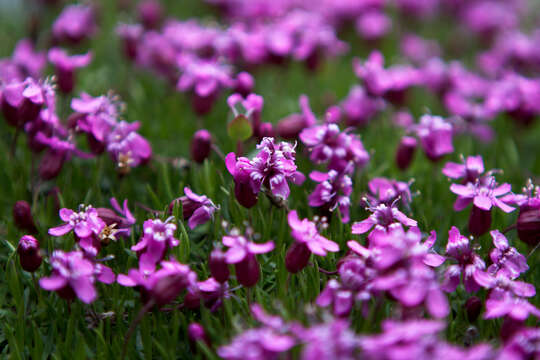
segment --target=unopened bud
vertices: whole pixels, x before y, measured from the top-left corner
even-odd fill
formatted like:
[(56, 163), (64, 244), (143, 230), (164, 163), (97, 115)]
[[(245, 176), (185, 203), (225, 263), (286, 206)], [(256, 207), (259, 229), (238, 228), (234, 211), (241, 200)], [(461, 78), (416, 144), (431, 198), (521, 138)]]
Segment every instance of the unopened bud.
[(311, 253), (309, 249), (305, 243), (295, 241), (289, 248), (286, 255), (285, 260), (285, 265), (287, 269), (290, 273), (294, 274), (300, 271), (307, 266)]
[(19, 257), (21, 266), (25, 271), (32, 272), (36, 271), (42, 263), (42, 257), (40, 253), (39, 243), (37, 239), (30, 235), (26, 235), (20, 238), (17, 250)]
[(518, 217), (517, 224), (517, 229), (518, 235), (520, 240), (526, 243), (531, 246), (536, 246), (540, 241), (540, 207), (526, 207), (521, 209)]
[(404, 136), (401, 140), (396, 153), (396, 164), (400, 170), (406, 170), (410, 165), (413, 159), (415, 151), (417, 145), (417, 141), (415, 137)]
[(31, 233), (36, 233), (37, 229), (35, 225), (31, 211), (31, 207), (29, 203), (23, 200), (19, 200), (14, 204), (13, 209), (13, 219), (16, 226), (20, 229), (25, 230)]
[(221, 283), (225, 283), (228, 279), (230, 275), (230, 271), (229, 270), (228, 265), (225, 260), (225, 256), (224, 252), (219, 249), (214, 249), (210, 255), (208, 264), (210, 269), (210, 273), (215, 280)]
[(197, 131), (194, 135), (192, 139), (191, 146), (191, 156), (194, 161), (198, 163), (202, 163), (210, 154), (212, 142), (211, 134), (206, 130), (202, 129)]
[(258, 263), (254, 254), (249, 254), (240, 262), (235, 264), (236, 275), (238, 282), (242, 285), (246, 287), (253, 287), (257, 283), (260, 278), (260, 267)]

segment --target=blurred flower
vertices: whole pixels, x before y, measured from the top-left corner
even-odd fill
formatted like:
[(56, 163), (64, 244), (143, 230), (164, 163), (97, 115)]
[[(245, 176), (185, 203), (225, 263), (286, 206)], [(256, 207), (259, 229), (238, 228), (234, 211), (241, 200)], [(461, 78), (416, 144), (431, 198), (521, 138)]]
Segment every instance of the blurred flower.
[(143, 236), (137, 244), (131, 247), (131, 250), (138, 252), (140, 256), (139, 260), (141, 270), (152, 272), (155, 268), (156, 264), (164, 258), (167, 248), (176, 247), (180, 241), (173, 236), (177, 228), (176, 224), (174, 224), (175, 218), (172, 216), (163, 221), (158, 219), (149, 219), (144, 222), (143, 227)]
[(69, 93), (73, 90), (76, 80), (75, 69), (86, 67), (92, 61), (92, 53), (90, 52), (80, 55), (76, 55), (70, 56), (62, 49), (56, 47), (49, 50), (48, 55), (48, 59), (55, 67), (59, 89), (65, 93)]

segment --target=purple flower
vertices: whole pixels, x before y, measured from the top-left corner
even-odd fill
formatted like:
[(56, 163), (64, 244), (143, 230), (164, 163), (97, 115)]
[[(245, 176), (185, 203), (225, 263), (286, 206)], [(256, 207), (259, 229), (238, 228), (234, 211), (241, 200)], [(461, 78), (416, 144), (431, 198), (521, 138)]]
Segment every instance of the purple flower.
[(233, 229), (230, 235), (223, 236), (222, 240), (223, 244), (229, 248), (225, 254), (225, 259), (228, 264), (235, 264), (236, 276), (239, 283), (247, 287), (252, 287), (257, 283), (260, 277), (260, 266), (256, 259), (255, 254), (262, 254), (274, 250), (274, 241), (269, 241), (265, 243), (257, 243), (250, 241), (242, 235), (240, 235), (237, 229)]
[(331, 320), (319, 325), (312, 326), (306, 329), (299, 327), (295, 330), (296, 334), (304, 344), (301, 356), (301, 360), (334, 359), (355, 359), (358, 355), (359, 344), (359, 339), (355, 333), (351, 330), (347, 321), (340, 319), (331, 319)]
[(144, 30), (140, 24), (119, 24), (116, 28), (116, 32), (118, 36), (122, 39), (123, 43), (124, 52), (127, 57), (132, 60), (136, 59), (138, 52), (138, 46)]
[(131, 247), (131, 250), (140, 253), (140, 268), (144, 271), (153, 271), (156, 264), (164, 258), (167, 248), (176, 247), (180, 241), (173, 236), (178, 226), (172, 222), (176, 219), (172, 216), (163, 221), (157, 219), (151, 220), (153, 219), (146, 220), (143, 225), (143, 235), (138, 243)]
[(144, 302), (148, 301), (152, 299), (160, 306), (167, 304), (176, 298), (181, 291), (196, 284), (197, 278), (196, 273), (191, 270), (189, 266), (180, 263), (174, 260), (160, 262), (161, 268), (156, 271), (147, 269), (130, 269), (127, 275), (119, 274), (117, 281), (121, 286), (132, 287), (138, 286), (141, 292), (141, 295)]
[(452, 153), (454, 150), (452, 142), (453, 128), (451, 124), (440, 116), (424, 115), (420, 119), (420, 123), (412, 127), (419, 139), (426, 155), (431, 161), (436, 161), (443, 157), (444, 155)]
[(384, 108), (384, 102), (380, 99), (370, 97), (362, 86), (356, 85), (351, 87), (347, 96), (340, 104), (345, 118), (345, 122), (347, 126), (365, 126), (378, 112)]
[[(239, 94), (235, 93), (228, 97), (227, 102), (228, 105), (231, 109), (235, 118), (239, 116), (243, 116), (246, 118), (251, 120), (253, 131), (255, 137), (260, 138), (261, 133), (260, 129), (261, 123), (261, 114), (264, 103), (263, 97), (259, 95), (251, 93), (247, 95), (245, 99)], [(243, 111), (239, 111), (239, 107), (238, 104), (241, 104)]]
[(68, 41), (73, 43), (77, 43), (86, 38), (92, 36), (95, 32), (97, 27), (95, 23), (94, 12), (91, 7), (82, 5), (70, 5), (65, 7), (52, 26), (53, 37), (59, 42)]
[(143, 163), (147, 162), (152, 157), (152, 148), (148, 141), (136, 132), (140, 126), (140, 122), (129, 123), (125, 121), (120, 121), (107, 136), (107, 150), (113, 159), (117, 164), (118, 170), (123, 174), (129, 172), (131, 168), (136, 167)]
[(209, 198), (203, 195), (198, 195), (192, 192), (188, 187), (184, 187), (185, 196), (178, 198), (182, 202), (183, 214), (183, 218), (188, 220), (188, 226), (192, 229), (207, 222), (213, 218), (213, 214), (218, 208)]
[[(131, 228), (136, 222), (136, 220), (132, 214), (128, 207), (128, 201), (126, 198), (123, 203), (123, 207), (121, 207), (116, 198), (111, 198), (110, 203), (114, 211), (108, 208), (98, 208), (96, 209), (100, 218), (107, 224), (108, 232), (104, 229), (100, 234), (100, 240), (109, 239), (116, 240), (116, 235), (130, 236), (131, 232)], [(118, 214), (114, 213), (115, 210)], [(118, 228), (114, 227), (118, 226)]]
[(380, 204), (384, 204), (391, 206), (396, 201), (400, 201), (407, 208), (412, 200), (412, 196), (410, 190), (411, 181), (407, 183), (381, 177), (375, 178), (369, 181), (368, 186), (370, 193), (366, 195), (367, 200), (365, 205), (371, 204), (372, 206), (376, 206)]
[(90, 205), (86, 206), (81, 203), (77, 212), (63, 207), (59, 212), (59, 217), (66, 223), (62, 225), (48, 230), (48, 234), (54, 236), (62, 236), (73, 230), (77, 236), (82, 239), (95, 235), (99, 235), (105, 226), (104, 221), (100, 218), (97, 210)]
[(392, 224), (400, 223), (406, 226), (413, 227), (417, 226), (417, 222), (415, 220), (408, 218), (405, 214), (398, 210), (395, 200), (392, 204), (388, 205), (384, 204), (380, 204), (374, 207), (368, 207), (367, 210), (373, 213), (366, 219), (359, 222), (355, 222), (352, 226), (352, 234), (363, 234), (369, 231), (374, 225), (376, 230), (380, 230), (386, 232)]
[(391, 30), (392, 26), (392, 21), (387, 15), (380, 11), (376, 10), (377, 11), (368, 11), (356, 20), (356, 30), (359, 35), (363, 38), (367, 40), (376, 40), (381, 38), (385, 36)]
[(404, 65), (395, 65), (386, 69), (384, 67), (384, 57), (379, 51), (373, 51), (369, 56), (367, 60), (363, 63), (357, 58), (353, 59), (353, 67), (356, 75), (362, 80), (367, 91), (371, 96), (382, 97), (391, 102), (398, 104), (404, 103), (406, 90), (418, 84), (421, 80), (419, 71), (410, 66)]
[(205, 306), (211, 310), (212, 312), (217, 310), (223, 303), (223, 299), (231, 297), (232, 292), (231, 292), (227, 283), (225, 282), (222, 283), (211, 277), (206, 280), (198, 282), (188, 288), (188, 291), (184, 299), (184, 305), (190, 309), (199, 309), (202, 300)]
[(516, 210), (507, 204), (505, 198), (499, 199), (511, 191), (511, 185), (506, 183), (498, 185), (494, 177), (488, 174), (487, 176), (478, 180), (474, 183), (467, 183), (466, 185), (454, 184), (450, 185), (450, 190), (459, 196), (454, 204), (454, 210), (461, 211), (472, 202), (474, 205), (469, 220), (469, 231), (474, 235), (479, 236), (488, 231), (491, 225), (491, 207), (496, 206), (507, 213)]
[(26, 124), (34, 121), (40, 114), (40, 112), (44, 106), (54, 106), (54, 91), (48, 82), (40, 83), (30, 77), (24, 81), (18, 82), (12, 82), (4, 86), (0, 87), (0, 100), (2, 112), (9, 125), (17, 127), (21, 127)]
[(441, 172), (448, 177), (454, 179), (463, 179), (464, 184), (470, 182), (474, 183), (483, 174), (484, 170), (484, 165), (483, 160), (481, 155), (476, 156), (470, 156), (466, 158), (462, 158), (462, 163), (447, 162)]
[(48, 60), (55, 66), (56, 74), (58, 78), (58, 85), (60, 90), (65, 93), (70, 93), (73, 89), (76, 80), (75, 73), (75, 69), (86, 67), (92, 60), (92, 52), (85, 53), (87, 54), (69, 56), (63, 49), (57, 48), (51, 48), (48, 53)]
[(288, 214), (288, 223), (292, 230), (291, 234), (295, 241), (300, 243), (304, 243), (309, 249), (313, 253), (320, 256), (326, 256), (327, 252), (335, 252), (339, 251), (339, 244), (327, 239), (319, 234), (315, 223), (306, 219), (300, 220), (295, 209)]
[(36, 51), (32, 42), (30, 39), (21, 39), (17, 44), (13, 52), (12, 59), (13, 62), (22, 73), (22, 78), (31, 77), (35, 79), (41, 78), (42, 69), (46, 66), (46, 57), (44, 53)]
[(494, 230), (490, 232), (495, 248), (490, 253), (490, 258), (492, 263), (487, 270), (490, 274), (495, 275), (501, 273), (505, 276), (511, 279), (515, 279), (522, 273), (526, 272), (529, 268), (526, 261), (526, 258), (513, 247), (510, 246), (505, 236), (499, 230)]
[(310, 159), (317, 164), (328, 163), (328, 168), (340, 171), (345, 169), (349, 162), (353, 162), (355, 166), (362, 167), (369, 161), (369, 155), (357, 135), (341, 132), (336, 124), (330, 123), (314, 126), (304, 129), (299, 136), (310, 152)]
[(244, 184), (249, 186), (245, 191), (249, 191), (256, 197), (263, 186), (267, 189), (275, 196), (286, 200), (290, 193), (288, 180), (300, 185), (304, 180), (304, 176), (296, 170), (295, 159), (295, 148), (285, 142), (276, 144), (273, 138), (264, 138), (258, 146), (257, 144), (258, 153), (252, 160), (242, 157), (237, 159), (234, 153), (229, 153), (225, 160), (226, 165), (228, 170), (234, 178), (237, 189), (239, 184)]
[(319, 183), (308, 197), (309, 206), (316, 207), (321, 207), (326, 210), (332, 212), (336, 209), (339, 209), (341, 217), (343, 223), (348, 223), (350, 219), (349, 214), (350, 200), (350, 196), (352, 192), (352, 181), (348, 175), (352, 166), (347, 167), (349, 168), (341, 172), (335, 170), (331, 170), (326, 173), (316, 171), (312, 171), (309, 176), (314, 181)]
[(540, 357), (540, 329), (536, 328), (523, 328), (513, 335), (504, 345), (497, 359), (502, 360), (506, 359), (510, 360), (533, 359)]
[(68, 299), (72, 299), (76, 296), (82, 301), (86, 303), (92, 303), (97, 297), (97, 293), (93, 283), (97, 280), (109, 284), (114, 282), (115, 276), (109, 268), (100, 264), (94, 264), (84, 256), (83, 252), (75, 251), (66, 253), (56, 249), (51, 256), (50, 263), (53, 269), (52, 276), (41, 278), (39, 282), (41, 287), (46, 290), (57, 292), (59, 296)]
[(268, 327), (261, 327), (263, 328), (251, 329), (246, 331), (235, 337), (230, 344), (219, 347), (217, 352), (220, 357), (229, 360), (272, 360), (277, 359), (279, 354), (287, 351), (295, 345), (295, 340), (290, 336), (284, 334), (280, 334), (274, 330)]
[(484, 262), (479, 255), (475, 253), (468, 238), (460, 234), (459, 229), (454, 226), (449, 231), (448, 242), (446, 248), (446, 254), (448, 258), (455, 260), (457, 264), (449, 266), (444, 273), (444, 281), (442, 286), (445, 291), (450, 292), (454, 292), (460, 281), (462, 275), (466, 291), (471, 292), (478, 291), (481, 287), (476, 281), (474, 277), (475, 270), (484, 270), (486, 266)]
[(300, 133), (304, 128), (312, 126), (316, 124), (316, 118), (310, 107), (309, 102), (309, 98), (305, 95), (301, 95), (299, 98), (299, 103), (301, 111), (301, 114), (295, 113), (288, 116), (280, 120), (277, 125), (277, 133), (282, 137), (286, 139), (295, 139)]

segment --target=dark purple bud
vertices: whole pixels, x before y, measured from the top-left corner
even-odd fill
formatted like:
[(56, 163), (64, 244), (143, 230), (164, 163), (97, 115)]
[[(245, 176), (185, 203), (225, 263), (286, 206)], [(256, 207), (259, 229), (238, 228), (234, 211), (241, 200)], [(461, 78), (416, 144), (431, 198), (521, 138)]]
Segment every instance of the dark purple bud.
[(259, 124), (258, 135), (258, 137), (261, 139), (265, 137), (275, 137), (275, 132), (272, 123), (266, 122)]
[(210, 154), (212, 142), (212, 138), (210, 133), (206, 130), (203, 129), (196, 131), (192, 139), (191, 146), (191, 156), (194, 161), (198, 163), (202, 163)]
[(297, 138), (298, 134), (304, 129), (305, 125), (305, 121), (304, 117), (300, 114), (292, 114), (280, 120), (277, 125), (277, 132), (279, 136), (285, 139), (293, 139)]
[(163, 11), (159, 2), (154, 0), (145, 0), (140, 3), (137, 8), (140, 21), (142, 22), (145, 28), (149, 29), (153, 29), (157, 28), (161, 20)]
[(29, 272), (33, 272), (38, 269), (42, 262), (42, 257), (40, 253), (39, 243), (37, 239), (30, 235), (26, 235), (20, 238), (17, 250), (19, 257), (21, 266), (25, 271)]
[(221, 283), (225, 283), (229, 279), (230, 273), (228, 266), (225, 260), (225, 253), (219, 249), (216, 248), (211, 252), (208, 263), (212, 277), (217, 281)]
[(75, 73), (73, 70), (63, 69), (59, 67), (56, 70), (57, 81), (58, 89), (65, 94), (67, 94), (71, 93), (74, 87), (75, 81)]
[(465, 307), (469, 321), (472, 322), (476, 321), (481, 311), (482, 307), (482, 302), (478, 297), (474, 296), (473, 296), (469, 298), (465, 304)]
[(417, 141), (415, 137), (404, 136), (401, 140), (396, 153), (396, 164), (400, 170), (406, 170), (410, 165), (413, 159), (415, 151), (417, 145)]
[(484, 210), (477, 207), (473, 205), (469, 218), (468, 228), (470, 233), (474, 236), (480, 236), (486, 233), (490, 230), (492, 221), (491, 216), (491, 210)]
[(42, 104), (37, 104), (33, 102), (29, 99), (25, 98), (19, 111), (19, 126), (28, 123), (26, 122), (34, 121), (38, 116), (42, 108)]
[(517, 229), (518, 235), (520, 240), (526, 243), (531, 246), (536, 246), (540, 241), (540, 208), (529, 207), (525, 207), (520, 210), (517, 222)]
[(246, 97), (252, 92), (254, 85), (254, 79), (252, 75), (246, 72), (240, 72), (237, 76), (235, 84), (234, 92), (239, 93), (245, 98)]
[(49, 150), (42, 158), (39, 167), (39, 174), (42, 180), (50, 180), (58, 176), (61, 170), (66, 157), (64, 152)]
[(154, 300), (158, 306), (162, 306), (171, 302), (179, 295), (181, 291), (185, 289), (188, 285), (184, 276), (177, 274), (164, 277), (160, 279), (151, 291), (151, 295)]
[(201, 299), (202, 299), (200, 294), (197, 290), (197, 292), (189, 291), (189, 289), (184, 298), (184, 305), (186, 308), (194, 310), (199, 308), (201, 303)]
[(188, 336), (191, 342), (203, 341), (208, 345), (210, 345), (210, 342), (208, 338), (202, 325), (196, 322), (194, 322), (188, 325)]
[(260, 267), (258, 263), (254, 254), (249, 253), (241, 262), (235, 264), (236, 275), (238, 282), (242, 285), (246, 287), (253, 287), (257, 283), (260, 278)]
[(216, 97), (217, 93), (211, 94), (209, 96), (203, 97), (200, 96), (195, 93), (193, 94), (192, 95), (192, 106), (195, 112), (199, 115), (204, 115), (210, 112), (215, 101), (217, 96)]
[(37, 229), (35, 225), (31, 211), (31, 207), (29, 203), (23, 200), (20, 200), (15, 203), (13, 207), (13, 219), (16, 226), (20, 229), (25, 230), (31, 233), (37, 233)]
[(294, 274), (300, 271), (307, 266), (311, 253), (309, 249), (305, 243), (297, 242), (295, 241), (289, 248), (286, 255), (285, 260), (285, 265), (287, 269), (290, 273)]
[(248, 183), (243, 183), (235, 182), (235, 195), (238, 202), (243, 206), (248, 209), (252, 207), (257, 203), (258, 199), (258, 195), (253, 193), (252, 189)]

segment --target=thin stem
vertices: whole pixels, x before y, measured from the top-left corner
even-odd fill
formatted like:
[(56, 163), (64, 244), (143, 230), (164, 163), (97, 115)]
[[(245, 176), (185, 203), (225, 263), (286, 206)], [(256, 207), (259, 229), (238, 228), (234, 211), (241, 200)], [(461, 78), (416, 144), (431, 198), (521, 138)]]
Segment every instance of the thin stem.
[(125, 337), (122, 349), (122, 354), (120, 359), (125, 359), (127, 348), (127, 346), (132, 335), (136, 328), (136, 327), (146, 313), (151, 307), (155, 305), (155, 303), (153, 299), (151, 299), (143, 306), (137, 315), (137, 316), (132, 322), (125, 336)]
[(20, 132), (20, 128), (21, 127), (17, 126), (11, 143), (10, 150), (10, 154), (13, 159), (15, 157), (16, 147), (18, 140), (18, 139)]
[(502, 233), (505, 234), (510, 231), (517, 228), (517, 224), (514, 224), (510, 226), (505, 229), (504, 229)]
[(527, 256), (528, 259), (539, 247), (540, 245), (540, 241), (530, 252)]
[(217, 145), (212, 143), (211, 148), (223, 161), (225, 160), (225, 156), (224, 154)]

